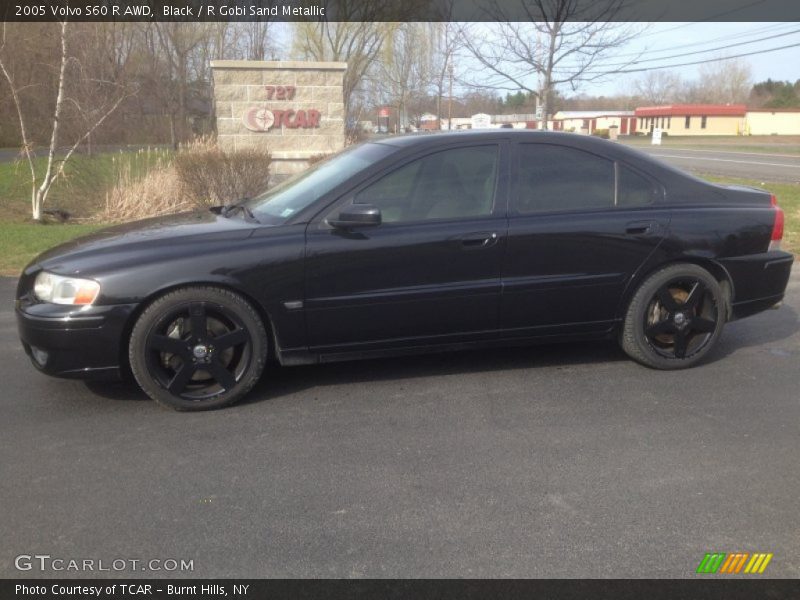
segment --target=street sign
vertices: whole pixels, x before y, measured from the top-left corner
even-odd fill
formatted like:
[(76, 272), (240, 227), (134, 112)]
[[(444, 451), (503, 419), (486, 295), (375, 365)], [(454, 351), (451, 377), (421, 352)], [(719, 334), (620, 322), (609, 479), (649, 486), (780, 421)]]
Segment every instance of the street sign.
[(478, 113), (471, 117), (471, 129), (487, 129), (491, 127), (491, 116), (487, 114), (482, 113)]
[(390, 111), (388, 107), (381, 107), (378, 112), (378, 116), (382, 118), (388, 118), (390, 115)]
[(654, 128), (652, 132), (652, 145), (661, 145), (662, 137), (662, 129), (660, 128)]

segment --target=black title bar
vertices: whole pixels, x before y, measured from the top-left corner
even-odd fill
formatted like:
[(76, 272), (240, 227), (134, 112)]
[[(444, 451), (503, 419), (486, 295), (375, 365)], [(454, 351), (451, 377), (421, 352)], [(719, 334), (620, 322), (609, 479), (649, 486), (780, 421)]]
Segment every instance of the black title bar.
[[(0, 20), (34, 22), (70, 20), (85, 22), (117, 21), (124, 22), (172, 21), (201, 22), (230, 21), (305, 21), (438, 22), (549, 21), (558, 20), (560, 0), (192, 0), (0, 0)], [(728, 21), (733, 22), (800, 21), (800, 3), (796, 0), (657, 0), (572, 0), (570, 13), (565, 19), (573, 21), (668, 22)]]

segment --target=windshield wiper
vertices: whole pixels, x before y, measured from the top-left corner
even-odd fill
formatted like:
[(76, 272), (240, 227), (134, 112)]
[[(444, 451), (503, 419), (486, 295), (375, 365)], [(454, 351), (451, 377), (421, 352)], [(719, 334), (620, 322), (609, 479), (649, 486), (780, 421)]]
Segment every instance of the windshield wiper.
[(248, 199), (243, 199), (236, 203), (228, 204), (221, 207), (219, 213), (222, 217), (228, 218), (239, 209), (241, 211), (247, 221), (252, 222), (259, 223), (258, 219), (255, 216), (251, 209), (243, 203)]

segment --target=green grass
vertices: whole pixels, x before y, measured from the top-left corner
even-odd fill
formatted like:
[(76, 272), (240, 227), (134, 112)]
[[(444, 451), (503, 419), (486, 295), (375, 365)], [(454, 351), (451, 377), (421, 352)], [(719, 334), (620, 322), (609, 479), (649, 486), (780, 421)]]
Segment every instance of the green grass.
[(0, 222), (0, 237), (3, 241), (0, 256), (0, 274), (15, 276), (19, 274), (23, 267), (42, 251), (76, 237), (99, 229), (103, 225), (91, 224), (49, 224)]
[[(65, 175), (54, 184), (44, 208), (65, 210), (71, 214), (71, 224), (40, 224), (32, 222), (30, 198), (31, 193), (30, 174), (27, 162), (23, 160), (0, 163), (0, 275), (18, 275), (21, 269), (40, 252), (65, 241), (101, 228), (102, 224), (80, 222), (92, 217), (100, 207), (104, 205), (106, 194), (123, 175), (133, 179), (140, 177), (156, 165), (170, 160), (171, 153), (163, 150), (104, 153), (91, 156), (77, 155), (72, 158), (65, 169)], [(38, 158), (34, 163), (40, 177), (46, 169), (46, 158)]]
[[(122, 173), (138, 178), (160, 162), (168, 161), (172, 153), (162, 150), (105, 153), (92, 156), (76, 155), (71, 158), (63, 174), (53, 186), (46, 202), (45, 208), (66, 210), (77, 218), (90, 217), (105, 201), (106, 193), (117, 181)], [(21, 222), (31, 217), (31, 195), (30, 170), (25, 159), (12, 162), (0, 163), (0, 212), (3, 220)], [(36, 171), (40, 180), (46, 169), (46, 157), (35, 158)]]

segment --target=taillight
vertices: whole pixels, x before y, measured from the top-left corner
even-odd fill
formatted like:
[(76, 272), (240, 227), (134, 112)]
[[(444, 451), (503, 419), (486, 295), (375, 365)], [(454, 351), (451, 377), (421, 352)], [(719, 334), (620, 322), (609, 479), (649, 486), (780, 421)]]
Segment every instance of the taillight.
[(784, 221), (785, 219), (783, 210), (778, 206), (776, 197), (773, 193), (771, 196), (771, 203), (775, 211), (775, 217), (771, 235), (771, 239), (768, 250), (780, 250), (784, 229)]

